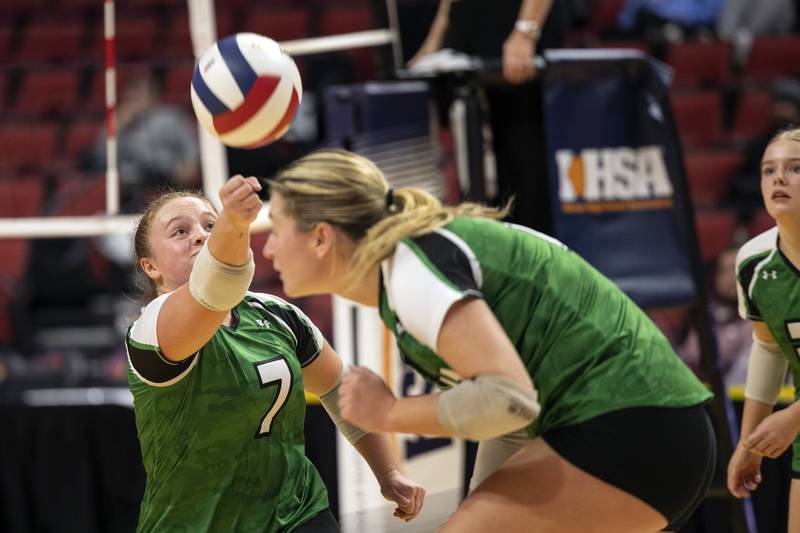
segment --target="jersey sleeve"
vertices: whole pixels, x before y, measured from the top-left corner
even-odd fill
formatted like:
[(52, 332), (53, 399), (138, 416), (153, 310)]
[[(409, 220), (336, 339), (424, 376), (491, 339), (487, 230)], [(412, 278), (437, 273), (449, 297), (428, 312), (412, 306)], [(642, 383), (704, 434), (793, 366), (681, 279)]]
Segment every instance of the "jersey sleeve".
[(752, 300), (750, 291), (758, 261), (751, 257), (745, 257), (741, 249), (736, 257), (736, 275), (737, 289), (738, 311), (741, 318), (748, 320), (764, 321), (762, 315), (754, 301)]
[(302, 367), (306, 366), (315, 360), (322, 350), (324, 339), (320, 331), (307, 316), (296, 306), (277, 297), (260, 293), (249, 293), (260, 302), (261, 306), (289, 331), (296, 341), (296, 354)]
[(142, 311), (141, 316), (130, 326), (126, 340), (126, 346), (129, 364), (134, 374), (145, 383), (154, 386), (161, 387), (168, 386), (182, 379), (196, 365), (197, 353), (179, 362), (171, 362), (162, 356), (157, 337), (157, 322), (160, 311), (169, 294), (164, 294), (150, 302)]
[(429, 348), (435, 350), (439, 333), (447, 312), (454, 303), (467, 297), (481, 297), (482, 273), (474, 253), (467, 244), (446, 229), (438, 231), (412, 239), (406, 239), (398, 243), (390, 267), (383, 275), (389, 303), (397, 315), (404, 329)]

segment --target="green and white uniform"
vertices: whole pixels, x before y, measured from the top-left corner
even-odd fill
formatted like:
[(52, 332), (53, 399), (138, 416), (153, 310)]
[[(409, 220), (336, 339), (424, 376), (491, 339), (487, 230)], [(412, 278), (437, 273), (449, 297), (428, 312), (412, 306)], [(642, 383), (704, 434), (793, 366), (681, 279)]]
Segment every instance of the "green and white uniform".
[(276, 297), (250, 292), (234, 309), (231, 327), (221, 326), (200, 352), (177, 364), (162, 358), (155, 329), (159, 312), (168, 295), (162, 295), (147, 305), (128, 331), (129, 384), (133, 394), (137, 426), (147, 478), (146, 490), (141, 506), (138, 531), (145, 532), (199, 531), (288, 532), (328, 507), (327, 492), (316, 469), (304, 454), (304, 419), (306, 406), (301, 368), (311, 363), (320, 353), (323, 341), (320, 332), (299, 309)]
[[(755, 237), (743, 245), (737, 254), (736, 267), (739, 313), (743, 319), (765, 322), (788, 360), (795, 385), (799, 383), (800, 373), (800, 273), (778, 248), (779, 239), (778, 228), (775, 227)], [(800, 435), (793, 444), (793, 471), (800, 474)], [(795, 399), (799, 398), (796, 388)]]
[(631, 407), (687, 407), (705, 402), (712, 396), (679, 358), (659, 330), (623, 292), (575, 253), (556, 240), (529, 229), (477, 218), (457, 217), (443, 228), (419, 237), (402, 239), (392, 256), (382, 263), (381, 317), (395, 334), (404, 361), (441, 387), (452, 386), (459, 378), (435, 352), (436, 341), (447, 310), (457, 301), (471, 297), (484, 298), (519, 353), (537, 389), (542, 412), (527, 431), (532, 438), (554, 428), (581, 423), (603, 413)]

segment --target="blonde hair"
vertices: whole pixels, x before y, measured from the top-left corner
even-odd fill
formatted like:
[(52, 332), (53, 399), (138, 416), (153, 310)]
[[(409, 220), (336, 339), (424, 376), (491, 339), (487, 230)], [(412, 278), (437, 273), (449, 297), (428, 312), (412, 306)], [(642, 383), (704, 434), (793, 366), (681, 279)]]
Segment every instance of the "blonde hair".
[(800, 128), (789, 128), (791, 129), (786, 129), (779, 132), (770, 139), (768, 145), (781, 140), (790, 140), (800, 142)]
[(324, 148), (299, 159), (270, 181), (271, 191), (279, 193), (284, 202), (286, 211), (296, 222), (300, 230), (309, 231), (321, 222), (327, 222), (341, 229), (357, 244), (351, 267), (349, 283), (354, 284), (362, 280), (371, 270), (392, 253), (400, 239), (425, 234), (445, 225), (458, 215), (497, 219), (505, 218), (510, 208), (496, 209), (473, 203), (463, 203), (453, 207), (443, 206), (439, 200), (423, 189), (408, 187), (392, 190), (381, 170), (367, 158), (345, 150)]
[(167, 204), (173, 200), (181, 198), (196, 198), (208, 204), (212, 211), (216, 212), (215, 208), (201, 193), (194, 191), (165, 190), (148, 205), (141, 215), (137, 224), (134, 237), (134, 252), (136, 263), (137, 280), (136, 284), (141, 293), (141, 299), (144, 304), (149, 303), (158, 295), (155, 282), (144, 273), (139, 266), (139, 260), (151, 257), (152, 251), (150, 239), (150, 231), (153, 221), (161, 209)]

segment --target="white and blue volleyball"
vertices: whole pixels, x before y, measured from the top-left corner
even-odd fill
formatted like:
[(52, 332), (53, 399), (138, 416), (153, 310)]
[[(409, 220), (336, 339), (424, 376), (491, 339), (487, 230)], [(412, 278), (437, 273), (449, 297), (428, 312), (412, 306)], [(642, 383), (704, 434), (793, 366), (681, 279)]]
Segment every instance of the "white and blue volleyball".
[(263, 36), (251, 33), (239, 33), (220, 40), (203, 54), (195, 68), (191, 85), (191, 101), (198, 120), (204, 127), (226, 145), (239, 148), (257, 148), (273, 142), (282, 136), (289, 128), (302, 98), (302, 87), (300, 75), (294, 61), (276, 41)]

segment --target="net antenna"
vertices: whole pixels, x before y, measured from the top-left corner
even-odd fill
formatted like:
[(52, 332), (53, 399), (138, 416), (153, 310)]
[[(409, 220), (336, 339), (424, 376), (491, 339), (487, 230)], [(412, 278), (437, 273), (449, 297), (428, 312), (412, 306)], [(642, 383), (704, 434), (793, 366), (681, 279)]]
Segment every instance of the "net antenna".
[[(107, 158), (106, 181), (106, 213), (93, 216), (0, 218), (0, 238), (29, 238), (92, 237), (106, 235), (132, 233), (139, 215), (119, 214), (120, 183), (117, 162), (115, 40), (115, 0), (104, 0), (105, 74), (106, 109), (105, 118)], [(322, 37), (285, 41), (280, 44), (293, 56), (298, 56), (367, 47), (390, 45), (395, 66), (402, 63), (402, 55), (399, 33), (396, 0), (386, 0), (386, 12), (389, 23), (387, 28)], [(204, 194), (218, 209), (220, 205), (218, 192), (229, 176), (225, 148), (221, 143), (202, 128), (198, 128)], [(196, 59), (217, 40), (214, 0), (187, 0), (193, 52)], [(269, 205), (265, 204), (252, 226), (253, 231), (266, 231), (269, 227), (268, 213)]]

